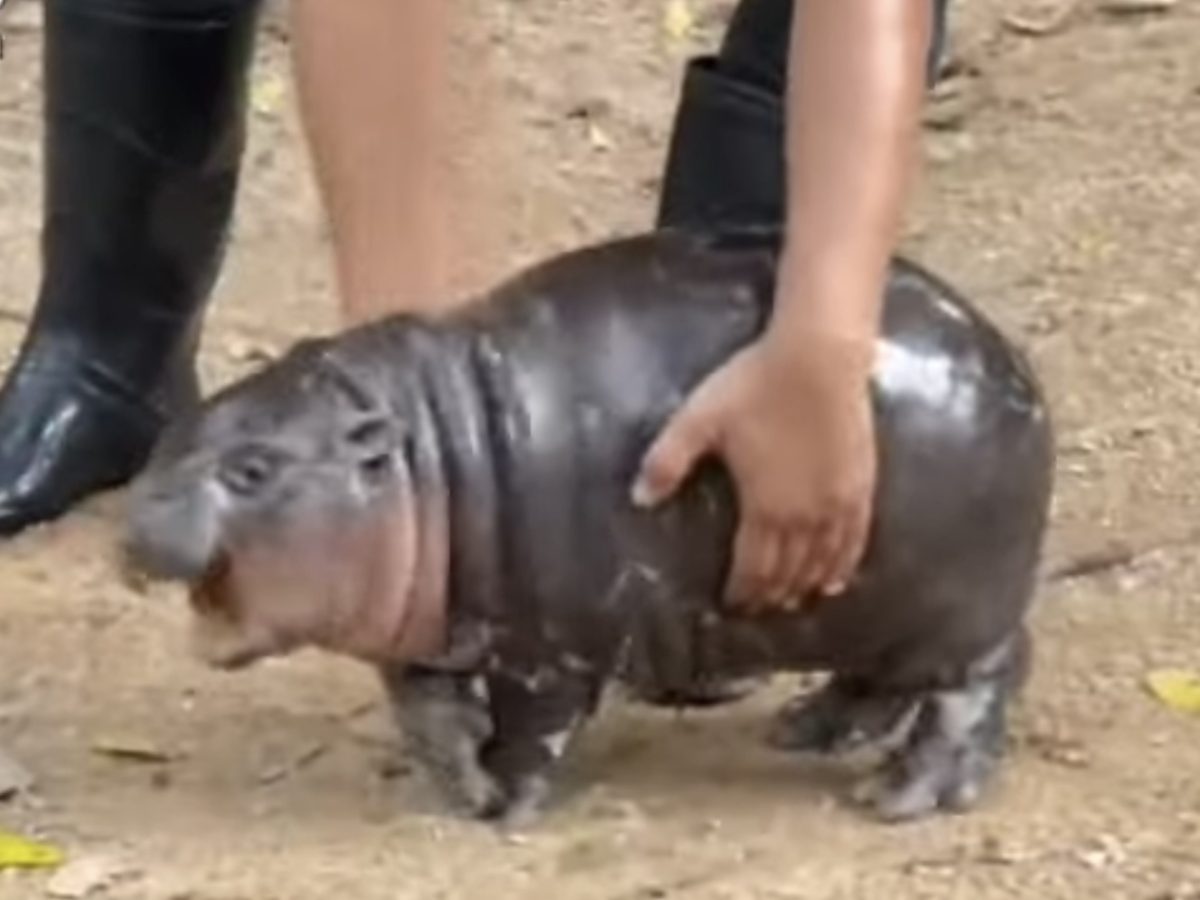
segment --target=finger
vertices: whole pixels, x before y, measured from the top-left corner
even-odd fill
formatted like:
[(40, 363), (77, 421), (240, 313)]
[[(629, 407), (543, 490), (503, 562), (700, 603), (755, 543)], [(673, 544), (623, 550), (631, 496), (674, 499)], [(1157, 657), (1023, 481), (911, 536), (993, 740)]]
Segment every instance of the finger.
[(760, 606), (763, 598), (762, 593), (770, 581), (771, 573), (779, 556), (779, 537), (771, 530), (757, 521), (745, 521), (739, 528), (734, 543), (734, 549), (727, 591), (730, 602), (748, 609), (754, 609)]
[(669, 420), (644, 456), (632, 491), (633, 501), (638, 506), (647, 507), (656, 505), (675, 492), (699, 459), (709, 449), (710, 439), (709, 429), (701, 424), (699, 415), (689, 405)]
[(807, 527), (794, 527), (782, 539), (781, 561), (779, 568), (778, 601), (784, 609), (795, 610), (802, 606), (808, 592), (803, 583), (803, 575), (811, 550), (813, 535)]
[(758, 545), (758, 554), (755, 559), (748, 586), (748, 600), (757, 611), (765, 612), (778, 605), (775, 596), (781, 581), (780, 577), (786, 536), (782, 529), (764, 524), (761, 528), (762, 537)]
[(822, 589), (824, 582), (835, 563), (843, 529), (842, 519), (834, 516), (825, 516), (810, 533), (808, 550), (796, 590), (805, 596)]
[(861, 564), (865, 552), (871, 524), (871, 507), (867, 504), (861, 504), (847, 517), (839, 547), (829, 571), (824, 580), (824, 592), (829, 595), (836, 595), (843, 592)]

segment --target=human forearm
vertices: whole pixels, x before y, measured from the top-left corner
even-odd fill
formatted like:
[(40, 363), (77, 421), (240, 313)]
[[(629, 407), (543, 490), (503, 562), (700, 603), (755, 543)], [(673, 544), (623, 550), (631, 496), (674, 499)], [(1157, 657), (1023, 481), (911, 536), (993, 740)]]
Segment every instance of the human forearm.
[(899, 233), (910, 173), (915, 159), (931, 20), (929, 4), (923, 0), (806, 0), (796, 4), (787, 101), (787, 235), (771, 337), (787, 346), (808, 341), (816, 333), (864, 344), (876, 335), (883, 279)]

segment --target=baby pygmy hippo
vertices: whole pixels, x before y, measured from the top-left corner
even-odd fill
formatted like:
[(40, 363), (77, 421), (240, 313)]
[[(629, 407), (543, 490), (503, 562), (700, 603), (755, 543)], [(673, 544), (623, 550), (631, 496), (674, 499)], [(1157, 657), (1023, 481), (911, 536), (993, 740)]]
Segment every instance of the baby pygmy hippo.
[(750, 230), (720, 234), (657, 231), (568, 252), (528, 269), (437, 323), (404, 315), (297, 345), (281, 359), (216, 394), (168, 431), (132, 492), (128, 539), (131, 559), (149, 575), (189, 585), (199, 654), (213, 666), (233, 669), (308, 645), (377, 665), (413, 749), (452, 796), (479, 817), (526, 824), (546, 805), (556, 766), (610, 684), (622, 683), (643, 699), (682, 697), (705, 679), (735, 679), (782, 672), (828, 671), (828, 686), (785, 712), (783, 743), (828, 752), (876, 738), (891, 750), (879, 771), (874, 807), (888, 821), (973, 805), (1004, 754), (1006, 708), (1024, 681), (1029, 649), (1026, 627), (1052, 494), (1053, 438), (1043, 394), (1022, 355), (949, 285), (898, 257), (887, 283), (883, 327), (871, 386), (880, 461), (873, 527), (862, 567), (846, 593), (798, 611), (751, 615), (729, 608), (721, 597), (737, 514), (731, 481), (719, 463), (706, 463), (664, 507), (640, 510), (628, 498), (639, 460), (658, 430), (699, 380), (757, 335), (767, 322), (779, 251), (778, 235)]

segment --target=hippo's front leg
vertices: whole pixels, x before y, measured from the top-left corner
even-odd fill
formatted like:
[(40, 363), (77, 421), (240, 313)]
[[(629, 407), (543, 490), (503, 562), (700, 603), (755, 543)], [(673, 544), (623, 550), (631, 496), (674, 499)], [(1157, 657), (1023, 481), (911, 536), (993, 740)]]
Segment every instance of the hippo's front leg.
[(411, 753), (441, 791), (473, 817), (486, 816), (502, 799), (502, 789), (481, 764), (482, 749), (494, 732), (482, 678), (399, 665), (382, 667), (381, 672), (398, 724)]
[(491, 814), (505, 828), (523, 828), (533, 824), (545, 807), (552, 791), (553, 776), (573, 737), (594, 711), (598, 697), (598, 686), (590, 679), (580, 674), (542, 668), (532, 673), (498, 672), (488, 677), (488, 690), (495, 731), (484, 751), (484, 765), (500, 784), (504, 792), (503, 801)]

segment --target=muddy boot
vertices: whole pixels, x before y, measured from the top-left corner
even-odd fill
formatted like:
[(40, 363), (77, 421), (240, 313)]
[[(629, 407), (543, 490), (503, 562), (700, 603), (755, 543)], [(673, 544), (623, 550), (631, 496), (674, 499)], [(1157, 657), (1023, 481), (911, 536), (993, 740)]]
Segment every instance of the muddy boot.
[(198, 395), (194, 361), (204, 307), (221, 262), (236, 190), (244, 139), (245, 99), (258, 7), (257, 0), (45, 0), (44, 69), (46, 142), (42, 282), (29, 330), (0, 394), (0, 533), (8, 535), (62, 514), (85, 497), (128, 481), (144, 462), (167, 417)]
[[(784, 99), (793, 5), (804, 0), (743, 0), (736, 8), (718, 54), (694, 58), (687, 65), (667, 153), (657, 219), (659, 227), (710, 228), (716, 226), (778, 226), (785, 220), (785, 165)], [(930, 85), (941, 77), (948, 0), (931, 0), (934, 11), (934, 31), (927, 71)]]

